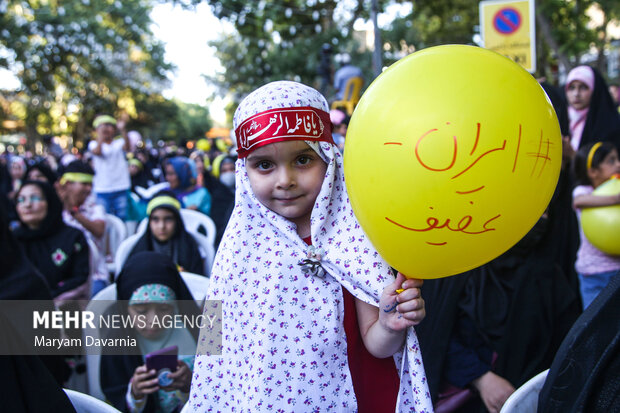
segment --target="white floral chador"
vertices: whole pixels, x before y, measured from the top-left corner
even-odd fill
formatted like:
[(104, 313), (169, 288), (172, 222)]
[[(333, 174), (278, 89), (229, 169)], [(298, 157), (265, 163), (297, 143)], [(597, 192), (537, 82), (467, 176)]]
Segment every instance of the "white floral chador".
[[(215, 260), (207, 298), (223, 300), (223, 323), (221, 356), (198, 352), (189, 402), (191, 411), (254, 412), (310, 412), (357, 411), (357, 405), (347, 358), (347, 344), (343, 324), (344, 314), (342, 285), (359, 299), (377, 307), (382, 290), (394, 280), (391, 270), (366, 237), (353, 214), (344, 183), (342, 158), (336, 146), (324, 141), (331, 139), (327, 101), (316, 90), (295, 82), (281, 81), (265, 85), (248, 96), (237, 109), (234, 120), (241, 158), (236, 163), (236, 204)], [(312, 247), (308, 246), (298, 235), (294, 224), (263, 206), (253, 194), (247, 176), (244, 153), (256, 143), (260, 134), (269, 143), (284, 140), (290, 135), (311, 136), (305, 140), (329, 165), (311, 217)], [(430, 412), (432, 408), (417, 339), (413, 328), (408, 328), (406, 348), (393, 357), (401, 374), (397, 411)], [(304, 108), (293, 112), (287, 112), (288, 108)], [(313, 139), (322, 134), (330, 139)]]

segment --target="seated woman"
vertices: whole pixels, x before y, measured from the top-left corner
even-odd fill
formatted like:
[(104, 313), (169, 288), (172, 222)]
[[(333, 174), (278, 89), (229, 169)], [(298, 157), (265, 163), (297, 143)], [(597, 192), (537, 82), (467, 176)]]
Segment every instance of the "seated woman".
[(89, 247), (83, 233), (79, 230), (65, 224), (62, 217), (63, 206), (54, 189), (47, 183), (36, 181), (25, 181), (16, 195), (16, 208), (21, 226), (17, 227), (14, 233), (32, 264), (42, 273), (49, 285), (52, 295), (56, 300), (67, 299), (88, 299), (89, 255)]
[(176, 264), (180, 271), (186, 271), (204, 275), (204, 262), (199, 251), (197, 242), (186, 230), (180, 215), (181, 203), (168, 191), (161, 191), (147, 204), (147, 212), (149, 219), (147, 228), (144, 234), (138, 241), (130, 253), (130, 257), (142, 251), (153, 251), (161, 253), (167, 256)]
[(166, 161), (165, 166), (165, 175), (172, 191), (177, 199), (182, 203), (184, 208), (197, 210), (207, 215), (210, 215), (211, 205), (211, 197), (209, 192), (206, 188), (197, 186), (196, 181), (197, 172), (192, 161), (185, 157), (177, 156)]
[[(186, 403), (188, 398), (198, 335), (198, 328), (164, 328), (161, 324), (153, 322), (155, 315), (162, 317), (176, 314), (197, 317), (200, 312), (189, 291), (169, 257), (157, 253), (144, 251), (129, 258), (116, 282), (119, 311), (125, 316), (135, 317), (142, 316), (146, 320), (142, 326), (137, 321), (128, 334), (137, 340), (141, 355), (103, 355), (101, 361), (101, 386), (106, 397), (118, 410), (132, 412), (177, 412)], [(162, 388), (154, 370), (147, 371), (144, 355), (173, 345), (177, 345), (179, 352), (176, 371), (168, 374), (171, 383)]]

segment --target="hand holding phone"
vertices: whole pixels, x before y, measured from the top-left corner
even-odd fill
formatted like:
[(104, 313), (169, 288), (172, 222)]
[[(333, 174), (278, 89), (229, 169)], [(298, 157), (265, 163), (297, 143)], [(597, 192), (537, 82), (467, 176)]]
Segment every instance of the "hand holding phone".
[(178, 363), (177, 364), (178, 354), (178, 348), (176, 345), (168, 347), (149, 353), (145, 357), (147, 371), (155, 370), (159, 385), (159, 386), (164, 387), (171, 385), (174, 380), (173, 378), (169, 377), (169, 374), (176, 371)]

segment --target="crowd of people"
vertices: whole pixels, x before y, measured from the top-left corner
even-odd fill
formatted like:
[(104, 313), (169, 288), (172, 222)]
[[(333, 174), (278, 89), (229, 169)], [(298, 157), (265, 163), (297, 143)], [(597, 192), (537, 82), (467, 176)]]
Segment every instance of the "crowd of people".
[[(345, 112), (331, 108), (322, 93), (300, 83), (283, 81), (269, 83), (245, 97), (234, 114), (235, 146), (191, 151), (172, 145), (153, 147), (131, 139), (125, 120), (99, 114), (92, 123), (94, 136), (83, 155), (64, 154), (51, 150), (40, 156), (0, 155), (2, 246), (3, 285), (23, 279), (23, 286), (2, 289), (3, 299), (50, 298), (58, 308), (71, 300), (89, 300), (112, 282), (125, 314), (175, 314), (179, 302), (194, 302), (179, 272), (210, 276), (207, 300), (222, 300), (222, 342), (217, 352), (201, 352), (199, 330), (137, 329), (132, 332), (145, 356), (176, 342), (179, 348), (178, 365), (165, 382), (146, 366), (144, 356), (102, 356), (100, 378), (106, 400), (123, 412), (174, 412), (187, 404), (190, 411), (387, 411), (498, 412), (513, 391), (541, 371), (551, 369), (539, 404), (547, 411), (566, 411), (566, 400), (575, 400), (571, 411), (614, 411), (618, 392), (617, 372), (599, 365), (617, 366), (620, 257), (601, 251), (589, 241), (580, 224), (583, 209), (620, 204), (620, 194), (599, 196), (594, 190), (620, 173), (620, 113), (601, 74), (590, 66), (573, 68), (562, 89), (543, 84), (556, 110), (563, 136), (563, 165), (556, 191), (545, 213), (523, 239), (497, 259), (465, 273), (439, 280), (411, 280), (391, 269), (368, 240), (351, 209), (344, 180), (342, 156), (349, 117)], [(148, 221), (115, 279), (106, 264), (106, 214), (114, 215), (126, 223)], [(184, 224), (182, 210), (193, 210), (210, 217), (216, 226), (214, 266), (208, 269), (198, 244)], [(256, 125), (275, 113), (286, 119), (310, 108), (313, 126), (295, 130), (272, 124), (257, 132)], [(561, 384), (581, 376), (564, 368), (569, 357), (597, 383), (570, 392)], [(71, 363), (66, 359), (42, 364), (58, 388), (67, 384)], [(580, 338), (589, 333), (596, 345), (590, 348)], [(589, 349), (587, 362), (574, 360)], [(56, 396), (59, 412), (69, 408)], [(197, 306), (184, 311), (201, 313)], [(598, 330), (584, 328), (583, 320)], [(92, 250), (100, 259), (93, 263)]]

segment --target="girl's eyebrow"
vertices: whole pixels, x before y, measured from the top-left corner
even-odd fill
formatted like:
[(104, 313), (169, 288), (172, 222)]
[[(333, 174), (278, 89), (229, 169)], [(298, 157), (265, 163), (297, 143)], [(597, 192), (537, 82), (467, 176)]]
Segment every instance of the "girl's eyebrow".
[(249, 154), (246, 159), (249, 162), (253, 162), (251, 161), (262, 159), (260, 160), (269, 158), (269, 155), (258, 155), (251, 153), (253, 154)]
[[(252, 153), (247, 156), (246, 160), (250, 162), (257, 160), (270, 160), (272, 156), (267, 154), (263, 155), (257, 155), (254, 153)], [(308, 147), (309, 148), (302, 149), (296, 152), (294, 152), (294, 156), (297, 156), (308, 153), (315, 152), (313, 149)]]

